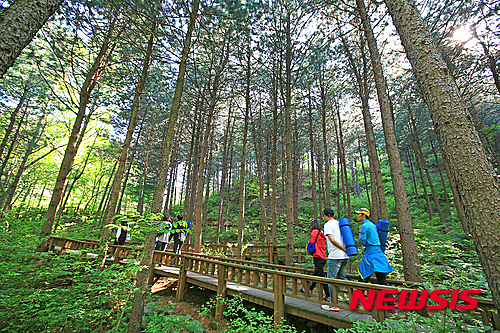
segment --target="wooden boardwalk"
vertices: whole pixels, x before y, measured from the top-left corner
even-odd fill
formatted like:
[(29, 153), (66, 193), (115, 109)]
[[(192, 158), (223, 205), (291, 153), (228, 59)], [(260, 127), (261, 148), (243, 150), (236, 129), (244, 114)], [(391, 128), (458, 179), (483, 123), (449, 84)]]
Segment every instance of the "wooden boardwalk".
[[(155, 251), (153, 255), (154, 270), (151, 268), (150, 283), (163, 276), (179, 279), (176, 297), (177, 301), (182, 301), (188, 284), (192, 284), (215, 291), (217, 295), (215, 320), (223, 319), (224, 305), (220, 300), (229, 295), (240, 294), (245, 300), (274, 310), (274, 319), (277, 325), (287, 315), (293, 315), (330, 326), (340, 328), (347, 328), (357, 321), (384, 321), (389, 315), (388, 310), (366, 309), (349, 310), (349, 305), (341, 300), (350, 299), (354, 289), (379, 291), (396, 289), (400, 290), (418, 289), (419, 286), (411, 282), (387, 280), (390, 286), (371, 284), (312, 276), (312, 270), (300, 267), (271, 264), (280, 256), (280, 249), (260, 246), (247, 251), (249, 258), (263, 257), (267, 263), (194, 253), (177, 254), (170, 252)], [(51, 236), (49, 240), (49, 250), (62, 254), (66, 252), (80, 253), (97, 258), (103, 266), (112, 264), (130, 262), (136, 263), (144, 250), (140, 248), (107, 244), (101, 247), (98, 240), (82, 240)], [(496, 313), (494, 302), (490, 299), (479, 299), (479, 306), (474, 310), (481, 318), (485, 326), (491, 326), (495, 329), (500, 329), (500, 315)], [(331, 304), (322, 300), (323, 288), (317, 287), (318, 294), (308, 295), (299, 292), (301, 286), (307, 287), (315, 281), (318, 285), (329, 284), (333, 287)], [(322, 304), (330, 304), (340, 308), (340, 312), (328, 311), (321, 308)], [(213, 246), (216, 251), (224, 251), (224, 246)], [(357, 277), (347, 274), (349, 280)]]
[[(353, 321), (373, 321), (372, 315), (355, 312), (347, 309), (342, 309), (338, 312), (323, 310), (320, 304), (310, 301), (300, 299), (293, 297), (285, 296), (285, 313), (338, 328), (347, 328), (352, 325), (351, 316)], [(247, 301), (272, 309), (274, 308), (274, 294), (272, 290), (266, 291), (242, 285), (232, 282), (227, 282), (227, 294), (232, 295), (239, 294)], [(218, 288), (218, 279), (188, 271), (187, 274), (187, 282), (216, 292)], [(179, 268), (156, 265), (154, 272), (155, 276), (171, 277), (177, 279), (179, 276)]]

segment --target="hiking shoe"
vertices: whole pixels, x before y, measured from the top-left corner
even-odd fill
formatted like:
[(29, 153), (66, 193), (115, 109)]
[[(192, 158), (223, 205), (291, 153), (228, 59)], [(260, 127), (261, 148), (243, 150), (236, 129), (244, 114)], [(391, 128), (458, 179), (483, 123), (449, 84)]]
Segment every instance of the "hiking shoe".
[(324, 299), (323, 300), (327, 302), (331, 302), (331, 298), (329, 295), (328, 297), (326, 296), (322, 298)]
[(324, 310), (331, 311), (339, 312), (341, 310), (337, 307), (327, 305), (323, 305), (320, 307)]
[(305, 289), (303, 286), (300, 290), (300, 292), (305, 293)]

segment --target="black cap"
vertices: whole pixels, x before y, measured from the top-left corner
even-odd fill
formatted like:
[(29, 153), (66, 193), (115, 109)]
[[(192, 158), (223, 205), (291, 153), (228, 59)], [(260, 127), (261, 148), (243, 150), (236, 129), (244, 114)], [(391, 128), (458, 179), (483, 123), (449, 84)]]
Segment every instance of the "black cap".
[(323, 212), (325, 216), (333, 217), (334, 215), (334, 211), (330, 208), (325, 208)]
[(183, 215), (179, 215), (181, 214), (177, 215), (177, 219), (180, 220), (184, 219), (183, 218)]

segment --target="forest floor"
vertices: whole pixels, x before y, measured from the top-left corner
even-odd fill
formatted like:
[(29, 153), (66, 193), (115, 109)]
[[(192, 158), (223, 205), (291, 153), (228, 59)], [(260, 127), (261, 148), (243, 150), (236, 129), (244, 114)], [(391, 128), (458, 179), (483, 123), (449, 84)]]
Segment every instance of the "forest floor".
[[(216, 295), (213, 291), (195, 286), (189, 288), (185, 295), (185, 301), (177, 303), (174, 302), (177, 289), (177, 280), (169, 278), (162, 278), (155, 283), (152, 287), (152, 292), (155, 296), (155, 302), (162, 304), (175, 303), (175, 305), (173, 315), (189, 317), (202, 323), (203, 328), (205, 333), (216, 333), (223, 332), (227, 327), (227, 320), (223, 320), (219, 323), (215, 323), (214, 317), (209, 314), (200, 316), (199, 311), (202, 305), (204, 305)], [(182, 333), (189, 332), (186, 330), (181, 330)]]

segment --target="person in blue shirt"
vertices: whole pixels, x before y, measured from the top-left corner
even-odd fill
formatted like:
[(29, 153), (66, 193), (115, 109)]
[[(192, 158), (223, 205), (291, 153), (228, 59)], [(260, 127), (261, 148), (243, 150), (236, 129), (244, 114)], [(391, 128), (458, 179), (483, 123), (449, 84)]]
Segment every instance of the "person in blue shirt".
[(386, 278), (386, 275), (394, 270), (390, 265), (387, 258), (381, 249), (381, 245), (377, 230), (377, 226), (369, 220), (370, 212), (366, 207), (355, 211), (357, 222), (363, 222), (360, 228), (359, 239), (359, 243), (365, 246), (362, 259), (358, 269), (360, 282), (369, 282), (371, 276), (375, 273), (377, 280), (377, 284), (384, 285), (388, 285)]

